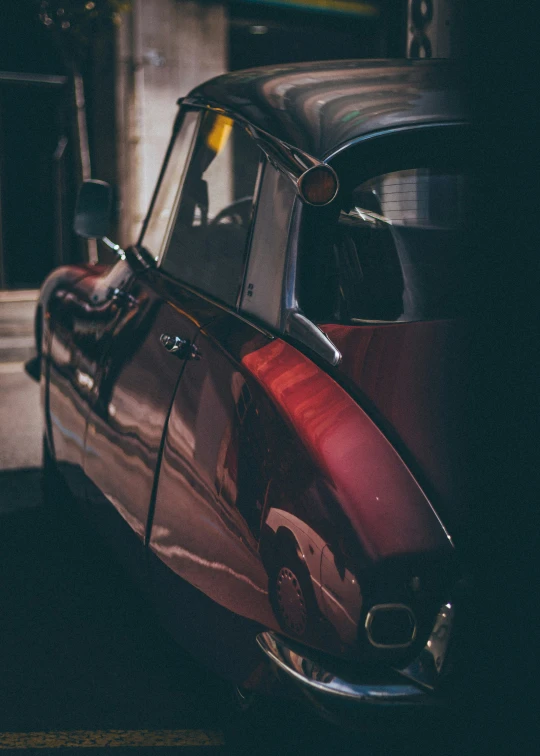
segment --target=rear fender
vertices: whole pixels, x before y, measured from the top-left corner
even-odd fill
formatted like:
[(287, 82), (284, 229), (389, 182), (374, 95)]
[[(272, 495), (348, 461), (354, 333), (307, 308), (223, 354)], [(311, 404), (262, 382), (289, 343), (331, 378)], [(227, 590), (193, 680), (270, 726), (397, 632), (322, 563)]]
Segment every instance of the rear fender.
[(272, 456), (275, 460), (262, 526), (261, 557), (277, 558), (281, 547), (277, 537), (280, 530), (288, 530), (294, 538), (298, 552), (304, 559), (323, 620), (317, 625), (320, 632), (310, 635), (310, 642), (328, 652), (356, 656), (364, 651), (376, 657), (381, 655), (367, 643), (363, 629), (368, 611), (374, 604), (399, 603), (413, 604), (419, 623), (418, 640), (429, 634), (436, 611), (445, 600), (452, 577), (454, 550), (450, 537), (427, 497), (393, 446), (355, 400), (324, 371), (286, 342), (277, 339), (244, 357), (243, 363), (267, 394), (288, 428), (289, 440), (274, 439)]

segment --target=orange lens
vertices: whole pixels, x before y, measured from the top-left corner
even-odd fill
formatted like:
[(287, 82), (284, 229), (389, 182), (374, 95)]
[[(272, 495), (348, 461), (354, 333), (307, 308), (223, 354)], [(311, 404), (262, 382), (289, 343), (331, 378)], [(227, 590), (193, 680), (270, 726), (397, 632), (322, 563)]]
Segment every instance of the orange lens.
[(315, 205), (324, 205), (333, 200), (337, 192), (338, 186), (337, 176), (333, 170), (328, 166), (323, 165), (313, 167), (300, 177), (299, 186), (301, 195), (306, 202)]

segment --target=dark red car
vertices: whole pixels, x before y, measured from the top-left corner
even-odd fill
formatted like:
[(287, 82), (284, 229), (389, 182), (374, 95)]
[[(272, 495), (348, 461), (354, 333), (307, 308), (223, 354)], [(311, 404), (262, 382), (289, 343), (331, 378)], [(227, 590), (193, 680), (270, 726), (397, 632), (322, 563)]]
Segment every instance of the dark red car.
[(83, 236), (105, 239), (120, 255), (116, 264), (60, 267), (43, 284), (36, 319), (45, 429), (46, 475), (60, 475), (75, 499), (137, 578), (144, 582), (165, 624), (184, 647), (245, 690), (263, 687), (269, 668), (291, 680), (328, 710), (343, 702), (383, 706), (437, 703), (443, 696), (455, 632), (456, 586), (462, 578), (452, 536), (459, 549), (461, 468), (460, 415), (463, 374), (462, 297), (463, 157), (467, 133), (451, 65), (436, 61), (342, 61), (333, 63), (286, 65), (227, 74), (204, 84), (182, 100), (159, 182), (137, 244), (123, 251), (106, 238), (110, 196), (107, 184), (88, 181), (81, 190), (74, 228)]

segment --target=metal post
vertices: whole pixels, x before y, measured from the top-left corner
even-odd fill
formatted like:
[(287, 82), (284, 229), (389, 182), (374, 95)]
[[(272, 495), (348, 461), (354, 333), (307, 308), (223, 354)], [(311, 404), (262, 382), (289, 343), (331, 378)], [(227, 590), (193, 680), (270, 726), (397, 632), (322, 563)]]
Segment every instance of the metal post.
[(53, 164), (56, 200), (55, 205), (55, 232), (54, 261), (56, 266), (62, 265), (68, 262), (65, 258), (65, 235), (64, 231), (65, 221), (64, 213), (65, 213), (64, 203), (65, 185), (65, 170), (64, 157), (68, 141), (66, 136), (61, 136), (53, 156)]
[[(80, 163), (80, 174), (83, 181), (91, 178), (90, 150), (89, 149), (84, 88), (82, 77), (74, 64), (72, 67), (72, 81), (77, 129)], [(98, 259), (97, 244), (95, 240), (86, 240), (88, 262), (97, 263)]]
[(457, 54), (456, 31), (456, 25), (458, 13), (462, 0), (408, 0), (407, 27), (407, 58), (448, 58), (453, 57)]

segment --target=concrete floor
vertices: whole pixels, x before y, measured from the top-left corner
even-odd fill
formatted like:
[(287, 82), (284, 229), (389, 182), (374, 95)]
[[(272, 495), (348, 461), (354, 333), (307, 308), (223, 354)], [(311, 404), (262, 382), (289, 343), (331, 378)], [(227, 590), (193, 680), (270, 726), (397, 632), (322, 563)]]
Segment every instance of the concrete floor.
[(5, 363), (0, 365), (0, 427), (1, 431), (0, 452), (0, 470), (13, 469), (36, 468), (41, 465), (41, 446), (42, 422), (39, 398), (39, 386), (30, 379), (24, 371), (21, 362), (8, 367)]
[(38, 467), (41, 463), (41, 429), (42, 423), (39, 402), (39, 387), (24, 372), (23, 363), (34, 354), (34, 336), (33, 329), (36, 294), (30, 293), (25, 301), (10, 301), (0, 298), (0, 470)]

